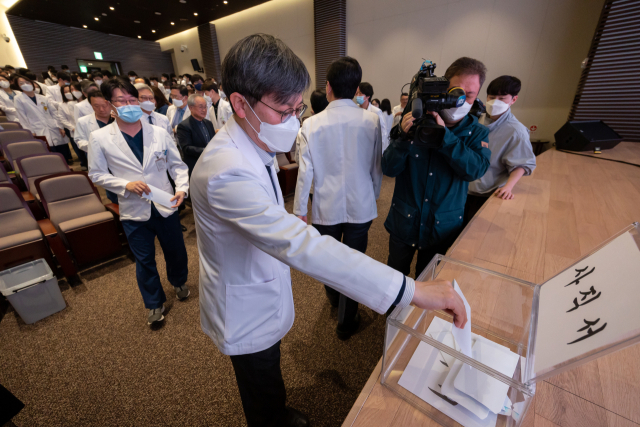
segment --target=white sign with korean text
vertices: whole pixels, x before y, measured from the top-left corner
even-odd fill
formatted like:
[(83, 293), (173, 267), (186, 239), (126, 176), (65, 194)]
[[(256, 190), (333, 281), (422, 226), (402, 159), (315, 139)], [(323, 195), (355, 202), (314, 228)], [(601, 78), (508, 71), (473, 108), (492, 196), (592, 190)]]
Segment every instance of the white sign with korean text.
[(629, 233), (623, 233), (597, 252), (579, 262), (541, 286), (540, 295), (534, 371), (537, 375), (547, 372), (559, 364), (599, 348), (640, 333), (640, 250)]

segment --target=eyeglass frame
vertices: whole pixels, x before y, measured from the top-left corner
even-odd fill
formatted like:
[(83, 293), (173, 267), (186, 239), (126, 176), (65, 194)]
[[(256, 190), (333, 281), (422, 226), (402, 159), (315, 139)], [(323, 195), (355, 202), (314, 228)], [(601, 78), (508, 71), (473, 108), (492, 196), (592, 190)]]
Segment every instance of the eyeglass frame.
[(285, 123), (284, 122), (287, 118), (295, 113), (299, 110), (301, 110), (299, 114), (296, 114), (296, 118), (300, 118), (306, 111), (308, 107), (306, 104), (302, 103), (302, 104), (299, 108), (295, 109), (291, 108), (284, 111), (279, 111), (260, 100), (258, 100), (259, 102), (273, 110), (281, 115), (281, 123)]

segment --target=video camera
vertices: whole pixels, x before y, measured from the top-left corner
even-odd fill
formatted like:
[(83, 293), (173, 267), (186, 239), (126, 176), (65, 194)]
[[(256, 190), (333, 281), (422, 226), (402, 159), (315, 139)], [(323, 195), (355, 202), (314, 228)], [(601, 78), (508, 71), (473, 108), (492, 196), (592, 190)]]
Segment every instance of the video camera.
[[(462, 106), (466, 99), (465, 91), (459, 87), (449, 89), (450, 81), (444, 77), (436, 77), (434, 73), (437, 64), (425, 59), (420, 69), (412, 79), (410, 87), (408, 107), (410, 106), (415, 121), (408, 133), (409, 138), (413, 139), (415, 144), (437, 148), (441, 146), (445, 132), (445, 128), (437, 124), (434, 117), (424, 112), (437, 112), (447, 109)], [(408, 113), (407, 108), (403, 114)]]

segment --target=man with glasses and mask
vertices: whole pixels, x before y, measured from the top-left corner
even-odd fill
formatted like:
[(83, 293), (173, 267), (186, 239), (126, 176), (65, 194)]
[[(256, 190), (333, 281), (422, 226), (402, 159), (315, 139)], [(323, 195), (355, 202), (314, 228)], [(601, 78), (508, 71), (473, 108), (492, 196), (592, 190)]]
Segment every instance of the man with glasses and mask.
[[(165, 296), (155, 262), (155, 238), (157, 237), (163, 251), (169, 282), (174, 286), (178, 300), (184, 300), (190, 295), (186, 284), (188, 272), (186, 251), (177, 210), (187, 195), (188, 187), (188, 167), (182, 162), (177, 148), (167, 131), (142, 120), (143, 112), (139, 104), (137, 89), (125, 78), (116, 78), (103, 83), (100, 91), (111, 106), (111, 112), (116, 117), (113, 123), (91, 133), (89, 145), (89, 177), (96, 184), (117, 194), (120, 208), (120, 219), (136, 262), (136, 274), (138, 285), (148, 312), (147, 323), (153, 325), (163, 321)], [(151, 187), (155, 187), (154, 192), (174, 193), (166, 173), (171, 175), (176, 185), (175, 195), (170, 198), (171, 206), (164, 206), (147, 198), (151, 192)]]
[(304, 63), (280, 40), (267, 34), (255, 34), (238, 41), (229, 51), (222, 64), (222, 77), (234, 114), (203, 151), (191, 175), (191, 193), (200, 257), (200, 312), (202, 329), (214, 342), (220, 351), (231, 357), (248, 426), (309, 426), (308, 417), (286, 405), (286, 392), (280, 366), (280, 341), (293, 325), (294, 313), (290, 266), (303, 272), (382, 314), (393, 304), (404, 307), (411, 303), (424, 308), (451, 310), (457, 326), (462, 327), (466, 321), (464, 304), (449, 282), (441, 281), (419, 283), (327, 236), (321, 236), (317, 230), (286, 211), (274, 167), (275, 152), (290, 152), (299, 130), (299, 118), (306, 109), (301, 97), (311, 81)]
[(187, 107), (187, 102), (189, 93), (187, 87), (184, 85), (173, 85), (170, 92), (172, 104), (167, 110), (166, 116), (173, 130), (172, 135), (175, 139), (175, 134), (177, 131), (177, 126), (184, 120), (190, 116), (190, 111)]

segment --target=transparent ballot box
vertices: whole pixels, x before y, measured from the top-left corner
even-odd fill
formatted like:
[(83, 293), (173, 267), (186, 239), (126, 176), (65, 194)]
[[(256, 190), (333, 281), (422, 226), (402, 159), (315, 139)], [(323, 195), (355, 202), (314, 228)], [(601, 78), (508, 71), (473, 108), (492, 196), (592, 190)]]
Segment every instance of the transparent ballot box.
[(537, 382), (602, 356), (640, 342), (640, 258), (640, 237), (637, 222), (623, 230), (577, 262), (542, 284), (536, 284), (437, 254), (417, 279), (424, 281), (442, 279), (456, 282), (469, 305), (471, 321), (469, 357), (462, 353), (463, 348), (469, 348), (469, 338), (460, 338), (459, 330), (453, 331), (453, 318), (448, 312), (427, 310), (411, 306), (404, 309), (396, 308), (387, 320), (381, 383), (443, 426), (486, 427), (500, 426), (513, 427), (521, 425), (534, 396)]

